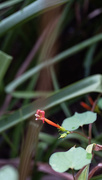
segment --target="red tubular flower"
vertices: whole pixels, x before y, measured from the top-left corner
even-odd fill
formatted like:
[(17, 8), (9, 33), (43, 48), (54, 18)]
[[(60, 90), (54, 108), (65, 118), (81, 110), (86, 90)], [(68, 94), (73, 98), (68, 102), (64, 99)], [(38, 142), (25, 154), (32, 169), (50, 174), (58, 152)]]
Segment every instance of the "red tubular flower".
[(91, 107), (85, 103), (84, 102), (80, 102), (80, 105), (86, 109), (90, 111), (91, 111)]
[(93, 99), (89, 96), (88, 95), (88, 100), (91, 106), (91, 107), (84, 102), (79, 103), (82, 105), (80, 106), (82, 106), (86, 109), (91, 111), (92, 107), (94, 104), (94, 103)]
[[(88, 100), (91, 106), (91, 107), (84, 102), (80, 102), (80, 105), (84, 107), (86, 109), (90, 111), (91, 111), (94, 104), (94, 103), (93, 99), (89, 96), (88, 95)], [(101, 112), (97, 104), (96, 103), (94, 110), (94, 112), (98, 112), (96, 113), (101, 114)]]
[[(46, 122), (51, 125), (60, 129), (62, 129), (62, 127), (59, 125), (45, 118), (45, 111), (41, 110), (38, 109), (35, 115), (36, 117), (35, 121), (36, 120), (42, 120), (44, 124), (44, 122)], [(63, 129), (64, 129), (65, 128), (63, 128)]]
[(61, 134), (59, 138), (63, 138), (67, 136), (67, 135), (71, 132), (67, 130), (61, 126), (51, 121), (46, 118), (45, 117), (45, 111), (41, 110), (38, 109), (36, 112), (35, 117), (36, 115), (36, 119), (34, 120), (42, 120), (44, 124), (44, 122), (46, 122), (51, 125), (57, 128), (61, 131), (65, 133)]
[(61, 126), (45, 118), (45, 121), (49, 124), (60, 129), (61, 127)]
[[(82, 105), (80, 106), (82, 106), (86, 109), (90, 111), (91, 111), (92, 107), (91, 107), (84, 102), (79, 103)], [(93, 99), (89, 96), (88, 95), (88, 100), (91, 106), (93, 106), (94, 103)]]

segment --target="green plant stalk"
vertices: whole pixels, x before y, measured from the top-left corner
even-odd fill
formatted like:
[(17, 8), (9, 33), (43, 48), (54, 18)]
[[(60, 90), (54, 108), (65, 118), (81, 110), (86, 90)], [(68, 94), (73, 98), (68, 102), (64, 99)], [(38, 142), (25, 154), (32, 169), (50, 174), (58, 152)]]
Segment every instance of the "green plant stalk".
[[(89, 124), (89, 144), (91, 144), (92, 134), (92, 124)], [(95, 108), (96, 105), (98, 100), (102, 94), (101, 92), (96, 99), (92, 107), (91, 111), (94, 112)]]
[(73, 168), (72, 171), (73, 180), (75, 180), (74, 172)]
[[(62, 25), (65, 18), (66, 14), (69, 10), (71, 5), (72, 5), (73, 1), (70, 1), (63, 11), (60, 17), (58, 13), (57, 17), (52, 24), (52, 26), (50, 25), (51, 26), (48, 34), (44, 43), (44, 45), (41, 52), (40, 58), (41, 60), (43, 56), (43, 58), (45, 57), (46, 59), (46, 51), (48, 56), (49, 53), (50, 55), (50, 51), (53, 52), (53, 46), (56, 40), (60, 33), (63, 29), (64, 28), (61, 28)], [(51, 75), (53, 83), (55, 90), (59, 90), (59, 89), (56, 77), (55, 76), (54, 70), (55, 69), (51, 70)], [(62, 109), (67, 117), (68, 116), (70, 115), (69, 109), (68, 111), (68, 108), (65, 103), (62, 103), (61, 105)], [(52, 66), (51, 69), (53, 68)], [(54, 25), (54, 29), (53, 27)], [(53, 32), (50, 32), (51, 31)]]
[(43, 123), (41, 122), (43, 121), (35, 121), (35, 120), (34, 116), (31, 121), (30, 119), (30, 124), (29, 122), (27, 133), (25, 141), (23, 144), (21, 152), (20, 164), (19, 171), (19, 180), (25, 180), (29, 174), (31, 170), (31, 166), (32, 156), (36, 154), (35, 153), (37, 149), (38, 139), (39, 133)]

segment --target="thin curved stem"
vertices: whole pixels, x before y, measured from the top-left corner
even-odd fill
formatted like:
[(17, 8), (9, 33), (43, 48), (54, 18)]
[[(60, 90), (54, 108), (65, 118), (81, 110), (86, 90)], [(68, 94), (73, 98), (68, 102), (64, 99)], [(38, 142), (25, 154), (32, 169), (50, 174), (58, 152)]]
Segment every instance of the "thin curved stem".
[(74, 172), (73, 168), (72, 171), (73, 180), (75, 180)]
[(90, 139), (84, 134), (76, 131), (72, 131), (69, 133), (75, 133), (80, 135), (87, 139)]
[[(92, 124), (89, 124), (89, 139), (88, 137), (89, 141), (89, 144), (91, 144), (92, 134)], [(100, 93), (94, 102), (93, 106), (92, 107), (91, 111), (94, 112), (96, 105), (98, 100), (102, 94), (102, 93)]]

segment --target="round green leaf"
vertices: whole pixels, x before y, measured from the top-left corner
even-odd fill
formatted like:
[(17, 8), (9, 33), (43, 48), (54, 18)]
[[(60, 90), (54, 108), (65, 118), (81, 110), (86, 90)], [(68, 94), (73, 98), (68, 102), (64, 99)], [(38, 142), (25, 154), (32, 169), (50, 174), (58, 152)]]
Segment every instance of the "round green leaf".
[(77, 112), (72, 116), (68, 118), (65, 119), (62, 124), (62, 128), (63, 126), (66, 130), (71, 131), (75, 130), (79, 128), (79, 126), (84, 126), (82, 125), (93, 123), (95, 120), (96, 122), (96, 113), (89, 111), (82, 113), (77, 113)]
[(49, 163), (54, 170), (58, 172), (64, 172), (70, 168), (73, 169), (78, 170), (80, 169), (91, 162), (92, 154), (90, 153), (86, 153), (88, 152), (84, 149), (80, 147), (77, 148), (73, 147), (71, 149), (65, 152), (59, 152), (52, 154), (50, 158)]
[(4, 165), (1, 169), (0, 167), (0, 180), (18, 180), (19, 179), (17, 170), (11, 166), (7, 165), (5, 167)]

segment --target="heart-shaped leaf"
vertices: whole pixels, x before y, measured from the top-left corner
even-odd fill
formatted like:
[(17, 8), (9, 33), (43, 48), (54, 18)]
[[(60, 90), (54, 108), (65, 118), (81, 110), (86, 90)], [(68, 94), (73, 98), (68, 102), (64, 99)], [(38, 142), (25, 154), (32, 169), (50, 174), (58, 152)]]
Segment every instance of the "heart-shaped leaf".
[(79, 126), (84, 126), (82, 125), (93, 123), (96, 119), (96, 113), (89, 111), (82, 113), (77, 113), (77, 112), (72, 116), (68, 118), (67, 118), (63, 121), (62, 125), (66, 130), (71, 131), (75, 130), (79, 128)]
[(92, 154), (90, 153), (86, 153), (88, 152), (84, 149), (80, 147), (77, 148), (73, 147), (71, 149), (65, 152), (57, 152), (51, 155), (49, 162), (49, 163), (54, 170), (58, 172), (64, 172), (70, 168), (73, 169), (78, 170), (80, 169), (91, 162)]

